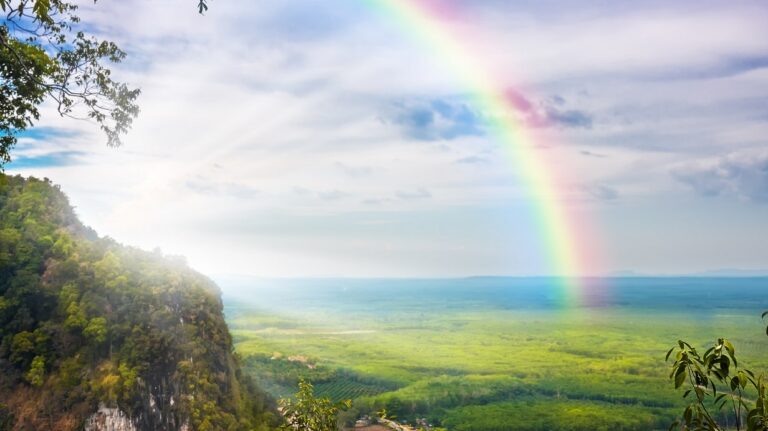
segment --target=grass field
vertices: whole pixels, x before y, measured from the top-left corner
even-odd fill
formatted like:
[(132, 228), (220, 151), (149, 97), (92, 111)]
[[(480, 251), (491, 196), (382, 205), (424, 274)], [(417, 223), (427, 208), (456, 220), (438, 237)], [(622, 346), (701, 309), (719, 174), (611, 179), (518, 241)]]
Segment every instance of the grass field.
[(723, 335), (733, 341), (745, 365), (758, 370), (768, 369), (768, 343), (759, 315), (766, 308), (766, 279), (671, 279), (603, 280), (599, 301), (591, 307), (560, 309), (554, 286), (538, 279), (469, 279), (465, 280), (397, 281), (328, 280), (280, 282), (251, 291), (246, 300), (227, 300), (226, 311), (238, 352), (245, 358), (246, 368), (274, 396), (291, 395), (300, 376), (312, 380), (319, 393), (336, 399), (353, 398), (356, 405), (349, 418), (384, 407), (403, 421), (424, 417), (451, 430), (635, 430), (666, 429), (682, 405), (667, 376), (664, 354), (680, 337), (702, 346)]

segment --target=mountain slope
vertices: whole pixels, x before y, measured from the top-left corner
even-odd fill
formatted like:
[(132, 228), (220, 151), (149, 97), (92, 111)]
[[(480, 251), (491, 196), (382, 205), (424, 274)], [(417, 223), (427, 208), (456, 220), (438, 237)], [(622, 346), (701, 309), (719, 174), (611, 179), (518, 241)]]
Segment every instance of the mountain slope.
[(232, 341), (224, 320), (219, 290), (210, 280), (188, 268), (181, 260), (122, 246), (109, 239), (101, 238), (78, 221), (65, 195), (47, 180), (0, 175), (0, 429), (65, 430), (104, 428), (104, 423), (126, 418), (126, 429), (147, 430), (241, 430), (266, 429), (274, 418), (274, 407), (269, 399), (241, 374), (239, 362), (232, 352)]

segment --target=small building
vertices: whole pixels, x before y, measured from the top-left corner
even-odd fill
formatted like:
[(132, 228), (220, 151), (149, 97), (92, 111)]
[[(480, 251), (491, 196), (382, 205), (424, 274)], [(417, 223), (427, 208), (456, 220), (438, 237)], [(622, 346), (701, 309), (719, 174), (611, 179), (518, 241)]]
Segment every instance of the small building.
[(366, 416), (359, 418), (355, 423), (355, 427), (357, 428), (366, 427), (371, 425), (371, 421), (370, 417)]

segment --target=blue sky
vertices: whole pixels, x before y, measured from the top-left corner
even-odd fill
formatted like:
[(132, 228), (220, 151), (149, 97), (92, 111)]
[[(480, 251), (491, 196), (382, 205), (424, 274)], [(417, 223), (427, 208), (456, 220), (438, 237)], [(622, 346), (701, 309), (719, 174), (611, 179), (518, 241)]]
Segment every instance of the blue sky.
[[(60, 118), (47, 106), (38, 128), (22, 137), (8, 172), (47, 176), (64, 187), (84, 222), (123, 243), (185, 255), (193, 266), (207, 273), (270, 276), (455, 276), (485, 274), (535, 275), (552, 272), (534, 225), (530, 192), (483, 123), (488, 114), (472, 103), (466, 84), (411, 31), (357, 2), (278, 0), (213, 2), (207, 16), (198, 16), (191, 0), (155, 2), (129, 0), (83, 4), (83, 18), (96, 32), (119, 43), (130, 56), (116, 71), (118, 77), (142, 88), (141, 115), (120, 149), (107, 148), (96, 126)], [(441, 0), (455, 11), (444, 19), (476, 62), (499, 79), (499, 88), (515, 99), (519, 117), (553, 163), (548, 167), (564, 180), (557, 197), (592, 228), (586, 245), (604, 255), (601, 263), (587, 271), (598, 274), (629, 270), (645, 273), (686, 273), (721, 268), (764, 269), (768, 267), (768, 15), (766, 2), (529, 2)]]

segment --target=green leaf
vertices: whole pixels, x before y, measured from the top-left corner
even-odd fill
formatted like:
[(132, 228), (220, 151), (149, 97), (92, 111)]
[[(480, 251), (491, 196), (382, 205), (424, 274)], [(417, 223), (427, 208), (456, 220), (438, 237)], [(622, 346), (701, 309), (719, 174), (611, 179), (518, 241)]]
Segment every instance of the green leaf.
[(704, 391), (701, 387), (697, 386), (695, 387), (694, 387), (697, 397), (700, 400), (704, 398)]
[(686, 377), (685, 368), (684, 366), (680, 366), (674, 378), (675, 387), (676, 389), (680, 387), (683, 383), (684, 382)]
[(733, 355), (735, 350), (735, 349), (732, 343), (726, 339), (727, 340), (723, 340), (723, 343), (724, 345), (731, 355)]
[(33, 7), (33, 11), (36, 15), (37, 19), (43, 22), (50, 22), (51, 19), (49, 15), (50, 7), (50, 0), (35, 0)]
[(665, 361), (669, 360), (669, 358), (671, 354), (674, 350), (676, 348), (672, 347), (674, 348), (670, 348), (665, 357)]

